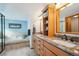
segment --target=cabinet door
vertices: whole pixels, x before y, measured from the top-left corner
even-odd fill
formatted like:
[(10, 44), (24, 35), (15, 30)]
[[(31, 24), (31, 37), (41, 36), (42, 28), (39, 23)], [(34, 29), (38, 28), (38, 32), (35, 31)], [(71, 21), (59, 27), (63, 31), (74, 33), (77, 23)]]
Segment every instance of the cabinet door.
[(44, 47), (41, 47), (40, 45), (40, 55), (43, 56), (44, 56)]
[(43, 56), (43, 47), (41, 46), (43, 46), (41, 42), (41, 39), (38, 40), (38, 41), (39, 53), (40, 56)]
[(33, 38), (32, 42), (32, 46), (35, 50), (35, 40)]
[(44, 50), (45, 56), (55, 56), (55, 54), (54, 54), (49, 50), (45, 47), (44, 46)]
[(42, 39), (39, 40), (40, 44), (40, 50), (41, 56), (44, 56), (44, 43)]
[(39, 47), (40, 49), (38, 40), (34, 40), (36, 41), (35, 46), (36, 46), (35, 49), (37, 50), (35, 50), (39, 56), (40, 53), (40, 51)]
[(32, 40), (32, 45), (35, 50), (36, 47), (36, 39), (33, 35)]

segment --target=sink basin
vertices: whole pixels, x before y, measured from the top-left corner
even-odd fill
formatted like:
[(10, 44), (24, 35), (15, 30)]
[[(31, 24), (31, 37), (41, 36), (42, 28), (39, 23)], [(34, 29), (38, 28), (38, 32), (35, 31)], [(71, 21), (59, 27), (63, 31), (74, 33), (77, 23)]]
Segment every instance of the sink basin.
[(72, 48), (76, 46), (77, 46), (77, 45), (71, 42), (66, 41), (62, 40), (51, 40), (54, 42), (58, 44), (59, 45), (61, 45), (67, 47)]

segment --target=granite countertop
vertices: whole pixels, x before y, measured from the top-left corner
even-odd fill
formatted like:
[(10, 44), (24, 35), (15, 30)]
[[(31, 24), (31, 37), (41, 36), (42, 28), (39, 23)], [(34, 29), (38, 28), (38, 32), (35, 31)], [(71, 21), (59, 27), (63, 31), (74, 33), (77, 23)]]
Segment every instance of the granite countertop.
[(34, 36), (41, 39), (46, 41), (60, 49), (70, 54), (70, 55), (79, 56), (79, 44), (72, 42), (67, 42), (70, 43), (73, 45), (74, 44), (77, 46), (73, 47), (69, 47), (61, 45), (53, 41), (54, 40), (62, 40), (63, 41), (61, 38), (57, 37), (52, 38), (48, 38), (48, 37), (41, 34), (35, 34)]

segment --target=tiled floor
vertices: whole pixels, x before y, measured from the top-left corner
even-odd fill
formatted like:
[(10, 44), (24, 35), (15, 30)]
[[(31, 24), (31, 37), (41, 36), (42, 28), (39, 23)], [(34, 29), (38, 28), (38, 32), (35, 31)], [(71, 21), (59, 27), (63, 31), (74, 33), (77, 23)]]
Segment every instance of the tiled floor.
[(2, 55), (5, 56), (37, 56), (37, 55), (34, 50), (35, 49), (31, 49), (28, 47), (24, 47), (22, 48), (16, 49), (8, 51), (7, 51)]

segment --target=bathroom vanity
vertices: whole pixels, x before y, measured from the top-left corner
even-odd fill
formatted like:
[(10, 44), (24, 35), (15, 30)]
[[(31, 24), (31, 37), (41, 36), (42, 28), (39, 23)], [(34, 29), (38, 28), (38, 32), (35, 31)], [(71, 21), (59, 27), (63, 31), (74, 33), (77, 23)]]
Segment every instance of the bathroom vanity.
[(78, 48), (79, 48), (79, 45), (71, 42), (70, 41), (60, 40), (62, 39), (57, 37), (51, 38), (47, 38), (49, 37), (39, 34), (37, 34), (33, 36), (33, 42), (32, 40), (33, 47), (37, 53), (38, 55), (43, 56), (68, 56), (75, 55), (79, 55), (79, 49), (75, 49)]
[[(43, 9), (42, 13), (41, 17), (42, 15), (42, 21), (39, 22), (41, 22), (40, 27), (40, 31), (38, 31), (42, 34), (37, 34), (33, 35), (33, 42), (32, 40), (33, 47), (37, 53), (38, 55), (43, 56), (66, 56), (77, 55), (75, 56), (79, 55), (79, 18), (79, 13), (75, 11), (78, 11), (79, 11), (79, 7), (78, 9), (76, 6), (79, 6), (79, 4), (63, 3), (65, 4), (62, 4), (58, 9), (56, 5), (58, 4), (56, 4), (48, 5), (47, 7)], [(61, 38), (57, 36), (62, 36), (63, 34), (65, 38), (61, 39), (63, 38)], [(77, 36), (78, 37), (77, 39), (72, 37), (76, 37)], [(73, 7), (74, 5), (75, 7)], [(74, 11), (72, 11), (73, 9)], [(69, 36), (71, 37), (68, 37)]]

